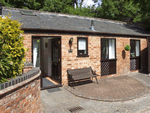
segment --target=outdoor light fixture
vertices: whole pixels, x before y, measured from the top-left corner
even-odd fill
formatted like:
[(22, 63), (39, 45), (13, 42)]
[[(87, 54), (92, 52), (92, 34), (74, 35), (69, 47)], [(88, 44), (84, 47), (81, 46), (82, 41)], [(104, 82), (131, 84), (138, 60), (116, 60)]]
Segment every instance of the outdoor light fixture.
[(70, 48), (68, 52), (71, 53), (72, 51), (71, 47), (73, 42), (73, 37), (71, 37), (69, 41), (69, 44)]
[(0, 4), (0, 15), (2, 15), (2, 4)]
[(69, 45), (72, 45), (73, 39), (73, 37), (71, 37), (69, 41)]

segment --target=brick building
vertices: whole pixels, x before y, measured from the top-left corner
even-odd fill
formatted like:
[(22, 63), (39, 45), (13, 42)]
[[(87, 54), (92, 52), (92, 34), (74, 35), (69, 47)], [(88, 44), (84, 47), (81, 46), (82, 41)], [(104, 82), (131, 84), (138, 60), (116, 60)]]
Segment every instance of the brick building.
[[(124, 75), (128, 74), (132, 72), (148, 72), (148, 52), (147, 48), (148, 43), (147, 38), (150, 34), (140, 27), (133, 24), (127, 24), (124, 22), (95, 18), (71, 15), (62, 14), (47, 12), (36, 11), (30, 10), (26, 10), (14, 8), (7, 8), (3, 7), (3, 16), (7, 15), (10, 12), (12, 19), (17, 20), (22, 23), (21, 29), (24, 30), (24, 34), (21, 35), (24, 36), (24, 46), (29, 49), (26, 57), (27, 61), (32, 63), (34, 67), (40, 67), (43, 73), (48, 76), (63, 84), (67, 84), (67, 69), (74, 69), (86, 67), (92, 67), (100, 77), (105, 76), (117, 76)], [(127, 44), (131, 46), (131, 51), (125, 51), (124, 48)]]

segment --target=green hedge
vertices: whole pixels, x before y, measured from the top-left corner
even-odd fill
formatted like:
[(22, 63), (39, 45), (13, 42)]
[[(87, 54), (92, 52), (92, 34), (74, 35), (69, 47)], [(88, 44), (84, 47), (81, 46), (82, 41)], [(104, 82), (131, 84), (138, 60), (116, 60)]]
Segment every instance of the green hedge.
[(25, 54), (26, 50), (23, 46), (23, 41), (24, 37), (20, 36), (23, 32), (24, 31), (20, 30), (20, 26), (21, 24), (16, 20), (12, 20), (11, 21), (10, 16), (5, 16), (4, 18), (0, 17), (0, 83), (6, 82), (8, 79), (9, 78), (13, 78), (22, 73), (23, 68), (25, 60)]

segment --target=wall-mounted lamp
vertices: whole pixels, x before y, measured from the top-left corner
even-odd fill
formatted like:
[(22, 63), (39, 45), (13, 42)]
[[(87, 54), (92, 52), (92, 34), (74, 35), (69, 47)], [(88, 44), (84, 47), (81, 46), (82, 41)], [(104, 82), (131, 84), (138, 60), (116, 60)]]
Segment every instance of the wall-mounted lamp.
[(69, 47), (70, 45), (69, 53), (73, 52), (72, 51), (71, 47), (73, 42), (73, 37), (71, 37), (69, 41)]
[(69, 41), (69, 45), (72, 45), (73, 39), (73, 37), (71, 37)]

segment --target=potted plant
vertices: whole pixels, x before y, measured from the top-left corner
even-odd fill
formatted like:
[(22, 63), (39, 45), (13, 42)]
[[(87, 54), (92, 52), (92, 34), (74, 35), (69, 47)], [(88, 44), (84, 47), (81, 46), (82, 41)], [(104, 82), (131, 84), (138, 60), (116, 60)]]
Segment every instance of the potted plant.
[(127, 45), (123, 48), (127, 51), (128, 51), (132, 48), (128, 45)]

